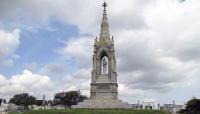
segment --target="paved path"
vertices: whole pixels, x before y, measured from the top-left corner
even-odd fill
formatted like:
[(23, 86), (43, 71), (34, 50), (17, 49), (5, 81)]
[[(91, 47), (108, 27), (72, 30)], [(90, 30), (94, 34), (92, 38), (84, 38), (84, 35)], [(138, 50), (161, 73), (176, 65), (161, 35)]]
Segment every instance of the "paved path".
[(175, 113), (171, 113), (174, 114), (179, 114), (177, 113), (173, 112)]
[(7, 114), (7, 112), (0, 112), (0, 114)]
[(5, 108), (4, 107), (0, 107), (0, 114), (7, 114), (7, 112), (5, 112)]

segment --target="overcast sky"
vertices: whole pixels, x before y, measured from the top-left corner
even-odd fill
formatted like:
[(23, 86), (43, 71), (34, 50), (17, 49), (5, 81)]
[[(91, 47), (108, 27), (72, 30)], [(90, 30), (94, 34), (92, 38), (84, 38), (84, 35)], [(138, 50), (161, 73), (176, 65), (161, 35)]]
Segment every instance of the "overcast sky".
[[(61, 91), (76, 90), (80, 89), (83, 94), (89, 95), (91, 74), (93, 45), (95, 37), (99, 37), (101, 19), (103, 10), (102, 6), (103, 0), (24, 0), (0, 0), (0, 97), (5, 98), (9, 98), (17, 93), (27, 92), (41, 99), (44, 93), (48, 98), (52, 98), (55, 92)], [(200, 98), (200, 31), (200, 0), (107, 0), (108, 4), (107, 11), (110, 30), (110, 34), (114, 36), (117, 64), (119, 98), (130, 103), (135, 103), (146, 98), (155, 100), (160, 103), (172, 103), (173, 98), (177, 103), (182, 104), (193, 96)]]

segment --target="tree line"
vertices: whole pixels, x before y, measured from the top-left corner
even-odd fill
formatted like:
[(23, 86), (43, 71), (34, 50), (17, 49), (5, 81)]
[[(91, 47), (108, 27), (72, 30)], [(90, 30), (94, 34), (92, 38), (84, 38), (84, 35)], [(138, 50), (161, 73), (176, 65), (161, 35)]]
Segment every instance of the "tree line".
[(52, 100), (39, 100), (34, 97), (35, 96), (30, 95), (27, 93), (23, 93), (14, 95), (9, 101), (9, 103), (11, 103), (15, 104), (19, 106), (24, 106), (25, 110), (26, 108), (27, 110), (29, 105), (46, 106), (46, 105), (55, 106), (60, 105), (65, 107), (66, 108), (71, 108), (72, 105), (76, 105), (79, 103), (77, 102), (82, 102), (83, 100), (88, 98), (87, 96), (83, 95), (82, 95), (80, 91), (68, 91), (66, 92), (62, 91), (64, 92), (59, 92), (54, 95), (54, 99)]
[(6, 103), (6, 99), (4, 99), (0, 98), (0, 107), (2, 103)]
[(200, 99), (198, 99), (194, 97), (195, 98), (193, 98), (186, 103), (186, 105), (185, 109), (182, 109), (177, 113), (182, 114), (200, 114)]

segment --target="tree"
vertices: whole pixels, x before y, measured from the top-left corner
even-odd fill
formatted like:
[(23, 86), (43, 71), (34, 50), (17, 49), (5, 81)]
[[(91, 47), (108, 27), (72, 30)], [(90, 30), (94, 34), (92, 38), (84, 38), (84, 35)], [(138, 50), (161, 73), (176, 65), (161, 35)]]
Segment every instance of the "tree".
[(68, 108), (69, 106), (70, 110), (72, 105), (77, 105), (77, 103), (82, 101), (88, 97), (81, 95), (80, 91), (69, 91), (67, 92), (62, 92), (56, 93), (54, 97), (54, 101), (58, 101), (56, 102), (61, 104), (59, 105), (64, 105), (66, 109), (67, 106)]
[(52, 105), (53, 103), (53, 101), (52, 100), (48, 100), (47, 103), (47, 105)]
[(27, 93), (23, 93), (21, 94), (17, 94), (13, 96), (14, 97), (10, 99), (9, 103), (13, 103), (17, 105), (21, 105), (25, 107), (25, 109), (28, 109), (28, 105), (31, 105), (36, 104), (36, 98), (32, 96), (31, 96)]
[(4, 99), (0, 99), (0, 107), (2, 102), (3, 100)]
[(200, 99), (194, 98), (192, 99), (191, 100), (187, 102), (186, 107), (185, 109), (179, 111), (180, 114), (200, 114)]
[(6, 103), (6, 99), (3, 99), (3, 103)]
[(54, 106), (61, 105), (61, 103), (59, 99), (54, 99), (52, 102), (51, 106)]
[(39, 106), (43, 106), (45, 108), (46, 105), (48, 105), (48, 101), (46, 100), (36, 100), (36, 105)]
[(82, 102), (86, 99), (87, 99), (89, 98), (85, 95), (80, 95), (79, 97), (79, 101), (77, 102)]
[(38, 106), (42, 106), (43, 104), (43, 100), (36, 100), (36, 105)]

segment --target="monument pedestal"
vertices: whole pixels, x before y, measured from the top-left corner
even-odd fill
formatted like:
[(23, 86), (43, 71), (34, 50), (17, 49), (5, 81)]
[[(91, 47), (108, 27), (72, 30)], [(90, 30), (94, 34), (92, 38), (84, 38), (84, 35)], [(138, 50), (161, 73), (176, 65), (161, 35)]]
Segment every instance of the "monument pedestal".
[(72, 108), (80, 108), (95, 109), (109, 109), (122, 108), (126, 109), (131, 108), (130, 104), (129, 106), (127, 102), (122, 102), (122, 100), (116, 100), (112, 99), (114, 100), (108, 99), (97, 99), (99, 100), (95, 99), (90, 99), (88, 100), (84, 100), (84, 102), (79, 102), (78, 105), (73, 105)]

